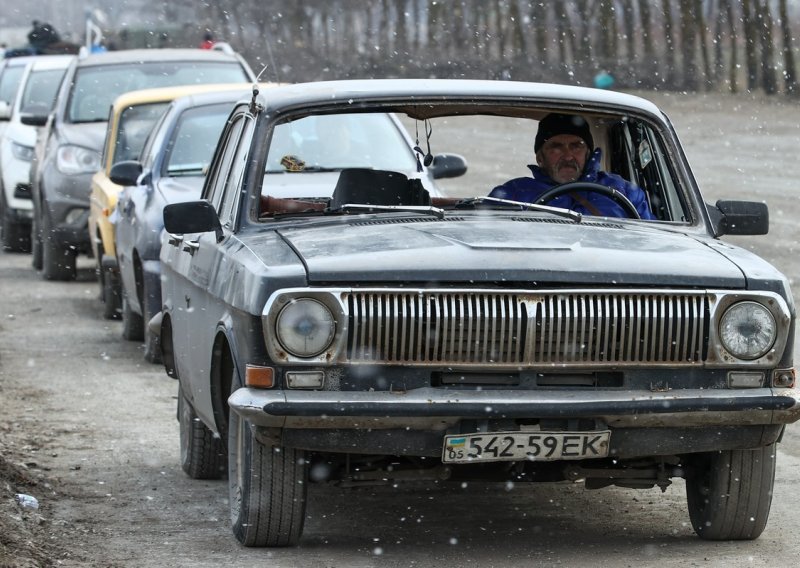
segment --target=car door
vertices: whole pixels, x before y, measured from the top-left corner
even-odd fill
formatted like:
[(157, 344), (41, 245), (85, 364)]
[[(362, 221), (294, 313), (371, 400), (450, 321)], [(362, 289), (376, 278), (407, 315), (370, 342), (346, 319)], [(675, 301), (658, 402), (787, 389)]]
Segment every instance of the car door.
[(252, 120), (243, 113), (234, 117), (223, 134), (204, 191), (204, 198), (214, 205), (223, 228), (223, 238), (218, 242), (214, 232), (183, 236), (183, 242), (165, 246), (171, 247), (171, 266), (176, 272), (176, 287), (171, 292), (177, 313), (173, 320), (174, 351), (177, 355), (178, 372), (182, 381), (189, 381), (184, 391), (189, 397), (199, 417), (210, 426), (214, 424), (210, 383), (211, 359), (219, 322), (223, 321), (228, 310), (224, 291), (236, 283), (230, 281), (232, 259), (228, 253), (235, 238), (233, 234), (240, 201), (239, 188), (247, 161), (252, 130)]

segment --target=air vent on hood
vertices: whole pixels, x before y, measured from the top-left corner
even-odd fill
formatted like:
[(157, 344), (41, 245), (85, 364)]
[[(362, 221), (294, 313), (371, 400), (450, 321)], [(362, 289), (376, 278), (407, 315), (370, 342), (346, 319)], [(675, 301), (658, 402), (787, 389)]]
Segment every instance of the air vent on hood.
[[(576, 222), (568, 219), (552, 218), (530, 217), (514, 217), (510, 219), (514, 221), (544, 223), (574, 225)], [(624, 228), (623, 225), (599, 221), (593, 221), (589, 220), (584, 216), (580, 222), (581, 225), (597, 227), (611, 228), (620, 229)]]
[(430, 217), (411, 218), (407, 218), (403, 218), (383, 219), (367, 221), (361, 221), (353, 223), (352, 225), (357, 226), (379, 225), (394, 224), (401, 224), (425, 222), (459, 221), (463, 221), (466, 219), (462, 217), (447, 217), (442, 219)]

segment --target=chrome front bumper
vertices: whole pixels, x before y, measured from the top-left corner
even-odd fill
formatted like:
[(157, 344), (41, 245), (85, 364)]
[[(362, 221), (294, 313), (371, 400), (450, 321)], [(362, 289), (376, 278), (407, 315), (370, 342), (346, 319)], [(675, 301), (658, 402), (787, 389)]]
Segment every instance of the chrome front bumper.
[(424, 388), (401, 392), (268, 390), (240, 388), (231, 395), (228, 402), (232, 410), (256, 426), (275, 428), (378, 429), (405, 428), (416, 430), (445, 430), (463, 419), (476, 420), (510, 418), (554, 419), (589, 418), (602, 420), (610, 426), (618, 428), (727, 426), (788, 424), (800, 420), (800, 392), (794, 389), (689, 389), (642, 393), (598, 391), (566, 392), (562, 390), (510, 391), (493, 390), (476, 391)]

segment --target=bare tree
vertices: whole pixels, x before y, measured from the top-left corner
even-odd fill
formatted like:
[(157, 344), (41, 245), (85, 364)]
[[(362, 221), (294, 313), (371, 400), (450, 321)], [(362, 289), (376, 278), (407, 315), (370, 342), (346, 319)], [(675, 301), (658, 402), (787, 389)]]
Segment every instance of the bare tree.
[(742, 7), (742, 19), (744, 28), (745, 44), (745, 60), (747, 84), (747, 89), (754, 92), (758, 87), (758, 55), (757, 34), (754, 11), (751, 0), (743, 0)]
[(784, 81), (787, 94), (796, 94), (798, 90), (795, 62), (793, 54), (791, 29), (789, 23), (789, 19), (786, 0), (780, 0), (779, 5), (779, 13), (782, 35), (782, 49), (784, 69)]
[(762, 33), (760, 35), (762, 82), (762, 86), (766, 94), (775, 94), (777, 91), (777, 84), (773, 46), (773, 20), (769, 3), (765, 0), (760, 1), (754, 0), (754, 4), (756, 15), (756, 22)]
[(664, 35), (664, 59), (666, 68), (664, 74), (668, 87), (677, 87), (677, 78), (676, 60), (674, 51), (676, 43), (674, 36), (673, 16), (671, 0), (662, 0), (662, 11)]

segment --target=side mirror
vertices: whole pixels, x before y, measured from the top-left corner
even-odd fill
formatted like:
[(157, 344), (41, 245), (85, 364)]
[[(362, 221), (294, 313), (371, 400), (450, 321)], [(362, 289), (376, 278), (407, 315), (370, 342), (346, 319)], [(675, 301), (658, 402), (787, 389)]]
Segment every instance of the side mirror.
[(4, 101), (0, 101), (0, 121), (9, 121), (11, 114), (11, 107), (8, 102)]
[(41, 127), (45, 126), (48, 119), (48, 115), (32, 114), (26, 114), (20, 113), (20, 121), (24, 124), (32, 126)]
[(214, 231), (218, 242), (222, 240), (223, 234), (221, 226), (216, 210), (209, 202), (203, 200), (169, 204), (164, 207), (163, 212), (164, 228), (169, 233), (175, 234), (200, 233)]
[(109, 174), (109, 179), (114, 183), (121, 186), (136, 186), (143, 170), (141, 163), (128, 160), (130, 161), (122, 161), (115, 164), (112, 167)]
[(456, 154), (439, 154), (434, 157), (430, 168), (434, 179), (452, 178), (461, 176), (465, 174), (467, 170), (467, 164), (465, 158)]
[(769, 228), (769, 214), (766, 203), (748, 201), (719, 200), (714, 207), (708, 207), (713, 222), (716, 236), (726, 235), (767, 235)]

